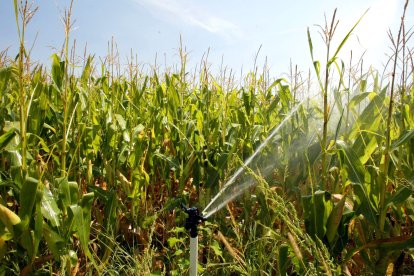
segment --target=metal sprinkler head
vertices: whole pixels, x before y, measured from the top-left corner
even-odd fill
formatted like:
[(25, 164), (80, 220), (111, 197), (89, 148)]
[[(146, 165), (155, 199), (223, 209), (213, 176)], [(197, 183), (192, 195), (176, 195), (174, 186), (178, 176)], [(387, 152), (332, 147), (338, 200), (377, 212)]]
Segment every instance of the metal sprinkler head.
[(197, 237), (198, 233), (197, 234), (198, 229), (198, 225), (204, 221), (206, 221), (206, 217), (205, 219), (200, 213), (197, 207), (188, 207), (188, 208), (184, 205), (182, 204), (181, 206), (183, 211), (187, 213), (188, 214), (188, 218), (186, 219), (185, 228), (185, 229), (190, 231), (190, 237), (194, 238)]

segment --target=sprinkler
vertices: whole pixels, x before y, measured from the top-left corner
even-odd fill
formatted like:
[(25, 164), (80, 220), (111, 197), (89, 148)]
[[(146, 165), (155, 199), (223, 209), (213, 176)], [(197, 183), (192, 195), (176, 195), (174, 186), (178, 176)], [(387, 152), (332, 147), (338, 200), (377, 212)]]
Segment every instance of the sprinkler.
[(182, 210), (188, 214), (185, 225), (185, 229), (190, 231), (190, 271), (189, 276), (197, 276), (198, 252), (198, 225), (207, 219), (200, 215), (199, 210), (195, 207), (191, 207), (187, 208), (182, 204), (181, 206)]

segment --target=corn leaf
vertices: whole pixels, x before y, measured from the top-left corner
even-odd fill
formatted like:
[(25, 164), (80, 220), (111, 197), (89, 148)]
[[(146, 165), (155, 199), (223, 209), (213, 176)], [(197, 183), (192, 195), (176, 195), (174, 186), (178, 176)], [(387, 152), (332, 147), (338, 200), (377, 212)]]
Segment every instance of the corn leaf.
[(398, 188), (396, 192), (391, 196), (387, 198), (385, 202), (385, 206), (391, 206), (389, 205), (397, 206), (406, 202), (406, 200), (410, 197), (412, 193), (412, 189), (408, 189), (410, 188), (403, 186), (399, 188)]
[(64, 238), (60, 235), (52, 228), (45, 222), (44, 222), (42, 231), (43, 235), (44, 238), (55, 260), (60, 260), (61, 256), (65, 255), (66, 251), (66, 244)]
[(332, 244), (337, 233), (338, 228), (341, 221), (344, 210), (344, 209), (346, 197), (345, 194), (338, 203), (334, 206), (327, 222), (327, 227), (326, 236), (328, 240), (329, 243)]
[(368, 11), (368, 9), (359, 19), (350, 30), (342, 40), (340, 44), (336, 50), (334, 55), (332, 56), (328, 62), (327, 68), (328, 67), (336, 60), (338, 54), (354, 30), (357, 26)]
[(370, 200), (365, 184), (366, 183), (365, 178), (366, 175), (364, 167), (355, 153), (345, 142), (341, 141), (337, 141), (337, 145), (341, 151), (339, 151), (341, 158), (342, 162), (342, 166), (347, 170), (349, 180), (352, 184), (357, 200), (358, 206), (356, 212), (364, 215), (371, 224), (377, 226), (377, 221), (376, 216), (377, 212), (374, 208), (374, 206)]
[(302, 201), (303, 205), (304, 213), (305, 226), (308, 233), (313, 237), (317, 237), (321, 240), (323, 239), (326, 233), (328, 220), (333, 208), (333, 205), (331, 200), (331, 196), (329, 192), (319, 190), (312, 195), (306, 196), (302, 196)]
[(23, 224), (24, 227), (28, 227), (29, 222), (32, 217), (33, 213), (33, 209), (36, 199), (36, 193), (38, 185), (38, 180), (31, 177), (27, 177), (23, 183), (20, 193), (20, 206), (19, 215), (22, 220)]
[(94, 197), (94, 193), (88, 193), (83, 195), (79, 205), (70, 205), (70, 209), (73, 216), (75, 225), (82, 249), (87, 256), (92, 262), (93, 259), (88, 246), (89, 246), (90, 225), (91, 223), (91, 210)]
[(19, 224), (21, 221), (20, 217), (12, 211), (6, 207), (1, 204), (0, 205), (0, 218), (1, 222), (5, 225), (9, 232), (13, 234), (14, 233), (13, 228), (13, 226)]
[(404, 144), (414, 139), (414, 130), (406, 130), (402, 133), (401, 134), (399, 138), (398, 138), (394, 141), (393, 142), (390, 147), (391, 150), (395, 150), (402, 146)]
[(289, 260), (288, 256), (289, 252), (289, 247), (287, 244), (283, 244), (279, 247), (278, 262), (279, 275), (287, 275), (287, 269), (289, 264)]
[(57, 54), (53, 54), (51, 58), (52, 58), (52, 67), (51, 71), (52, 75), (52, 79), (58, 91), (61, 91), (63, 82), (64, 74), (64, 61), (60, 61), (60, 59), (58, 55)]
[(69, 182), (66, 176), (61, 178), (57, 178), (56, 180), (58, 184), (58, 188), (60, 200), (62, 201), (64, 209), (66, 210), (70, 205), (75, 204), (78, 202), (78, 186), (76, 182)]
[(52, 223), (50, 224), (54, 227), (58, 227), (60, 226), (60, 222), (61, 210), (59, 209), (55, 199), (51, 191), (45, 187), (44, 186), (43, 193), (43, 197), (41, 203), (41, 211), (44, 217)]
[(11, 140), (15, 137), (16, 133), (16, 129), (13, 128), (7, 131), (7, 132), (0, 136), (0, 150), (1, 150), (6, 147)]

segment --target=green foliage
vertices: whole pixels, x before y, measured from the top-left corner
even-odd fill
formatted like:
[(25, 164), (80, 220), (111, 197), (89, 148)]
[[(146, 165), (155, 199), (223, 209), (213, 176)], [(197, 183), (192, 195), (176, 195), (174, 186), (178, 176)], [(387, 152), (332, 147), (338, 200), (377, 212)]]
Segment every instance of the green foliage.
[[(124, 75), (115, 73), (114, 52), (102, 63), (87, 55), (84, 65), (77, 65), (68, 56), (69, 36), (67, 32), (63, 55), (53, 54), (49, 70), (31, 64), (23, 42), (26, 23), (18, 19), (18, 1), (14, 1), (20, 48), (16, 59), (8, 59), (0, 68), (0, 269), (6, 273), (54, 272), (74, 273), (87, 271), (143, 275), (168, 273), (172, 275), (188, 273), (188, 235), (182, 227), (185, 217), (174, 209), (182, 203), (204, 207), (237, 169), (281, 123), (301, 100), (306, 99), (264, 148), (243, 178), (258, 184), (214, 216), (214, 223), (206, 223), (200, 227), (200, 273), (253, 275), (318, 274), (338, 275), (350, 270), (355, 274), (383, 274), (393, 265), (396, 273), (406, 273), (398, 267), (400, 257), (412, 263), (412, 230), (414, 215), (414, 132), (412, 71), (401, 76), (401, 84), (387, 84), (376, 71), (354, 73), (340, 59), (340, 53), (361, 19), (357, 20), (330, 56), (332, 38), (336, 28), (335, 12), (330, 25), (321, 29), (327, 52), (326, 60), (322, 62), (314, 58), (315, 44), (308, 29), (308, 42), (318, 87), (297, 82), (297, 76), (272, 79), (267, 71), (248, 73), (236, 84), (233, 75), (214, 76), (204, 67), (193, 77), (186, 69), (186, 54), (180, 48), (181, 68), (161, 72), (157, 69), (145, 72), (131, 62)], [(409, 60), (396, 51), (394, 59), (403, 68), (409, 68)], [(321, 94), (321, 98), (305, 99), (315, 90)]]

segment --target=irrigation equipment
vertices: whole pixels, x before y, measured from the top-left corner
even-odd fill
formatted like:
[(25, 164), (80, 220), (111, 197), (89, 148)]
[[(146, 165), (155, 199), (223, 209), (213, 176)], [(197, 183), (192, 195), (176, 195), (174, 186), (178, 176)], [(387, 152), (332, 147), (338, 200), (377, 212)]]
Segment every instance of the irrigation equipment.
[[(303, 100), (294, 107), (278, 125), (278, 126), (273, 129), (269, 135), (255, 151), (233, 175), (227, 182), (201, 213), (199, 211), (196, 207), (190, 207), (188, 208), (183, 205), (181, 207), (188, 215), (185, 225), (186, 230), (190, 230), (190, 276), (197, 275), (198, 255), (198, 235), (197, 231), (198, 225), (222, 208), (229, 202), (233, 200), (240, 195), (247, 189), (256, 184), (255, 180), (249, 177), (238, 182), (245, 171), (245, 168), (252, 166), (251, 162), (256, 161), (259, 154), (271, 141), (280, 131), (282, 128), (291, 118), (294, 115), (305, 100)], [(263, 171), (269, 171), (272, 167), (271, 165), (266, 167)]]
[(190, 271), (189, 276), (197, 276), (198, 256), (198, 225), (207, 219), (200, 215), (198, 208), (194, 207), (186, 207), (182, 204), (182, 210), (188, 214), (185, 225), (185, 229), (190, 232)]

